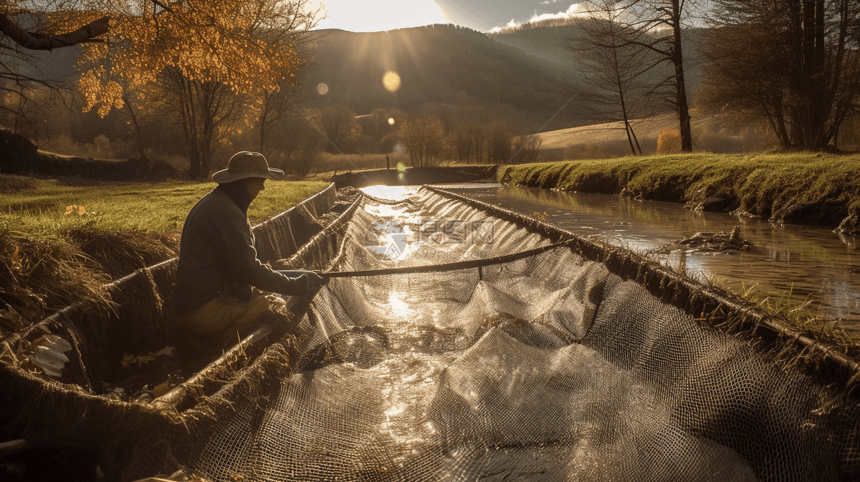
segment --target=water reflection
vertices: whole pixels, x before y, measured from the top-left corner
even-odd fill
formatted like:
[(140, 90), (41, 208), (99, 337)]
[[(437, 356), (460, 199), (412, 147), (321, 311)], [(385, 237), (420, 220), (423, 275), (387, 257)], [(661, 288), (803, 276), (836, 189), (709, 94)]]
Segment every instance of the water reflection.
[(669, 253), (655, 256), (673, 266), (704, 277), (714, 275), (736, 290), (756, 284), (764, 292), (790, 293), (795, 304), (811, 299), (813, 309), (822, 315), (842, 320), (841, 327), (860, 333), (860, 275), (851, 271), (860, 271), (860, 256), (852, 239), (843, 240), (828, 229), (804, 226), (775, 227), (763, 220), (732, 217), (725, 213), (707, 213), (700, 215), (683, 208), (679, 204), (648, 201), (641, 202), (609, 195), (566, 193), (517, 187), (497, 186), (474, 189), (454, 189), (460, 193), (528, 215), (537, 212), (546, 212), (550, 223), (585, 236), (596, 236), (608, 242), (642, 252), (652, 250), (697, 232), (730, 232), (734, 226), (740, 225), (743, 237), (751, 241), (756, 248), (748, 252), (724, 252), (700, 253), (677, 249)]

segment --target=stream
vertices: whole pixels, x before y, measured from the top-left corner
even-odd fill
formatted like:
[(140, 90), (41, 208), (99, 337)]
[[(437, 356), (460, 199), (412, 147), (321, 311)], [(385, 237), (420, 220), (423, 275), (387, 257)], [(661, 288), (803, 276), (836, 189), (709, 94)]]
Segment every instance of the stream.
[(559, 192), (538, 189), (485, 184), (468, 188), (447, 186), (453, 191), (527, 215), (546, 213), (545, 221), (583, 236), (596, 237), (611, 244), (623, 246), (641, 253), (653, 250), (699, 232), (718, 233), (731, 231), (734, 226), (740, 226), (742, 236), (754, 245), (749, 251), (698, 252), (676, 244), (668, 254), (650, 254), (675, 269), (702, 278), (714, 277), (736, 292), (755, 286), (758, 293), (797, 306), (809, 300), (808, 309), (822, 317), (835, 319), (842, 328), (860, 335), (860, 257), (855, 238), (840, 237), (827, 228), (797, 225), (775, 226), (763, 219), (738, 218), (725, 213), (695, 213), (675, 203), (635, 200), (612, 195)]
[[(489, 184), (439, 186), (449, 190), (526, 215), (545, 216), (544, 221), (583, 236), (592, 237), (642, 253), (651, 252), (698, 232), (717, 233), (731, 231), (734, 226), (740, 226), (742, 236), (754, 245), (749, 251), (698, 252), (685, 246), (671, 245), (669, 253), (648, 255), (699, 279), (712, 279), (738, 293), (754, 286), (758, 294), (795, 307), (809, 301), (806, 309), (824, 318), (835, 320), (842, 328), (860, 335), (860, 257), (855, 238), (840, 237), (827, 228), (796, 225), (774, 226), (766, 220), (733, 217), (727, 213), (695, 213), (675, 203), (641, 201), (610, 195), (573, 193)], [(378, 197), (395, 198), (405, 193), (403, 187), (374, 186), (363, 190)]]

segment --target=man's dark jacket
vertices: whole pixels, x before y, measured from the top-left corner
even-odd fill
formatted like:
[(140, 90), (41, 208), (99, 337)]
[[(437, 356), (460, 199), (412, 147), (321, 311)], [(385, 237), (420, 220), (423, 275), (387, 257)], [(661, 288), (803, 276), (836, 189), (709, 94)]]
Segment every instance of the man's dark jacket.
[(241, 184), (235, 182), (220, 185), (198, 201), (187, 216), (182, 233), (179, 260), (174, 295), (175, 312), (180, 315), (190, 314), (214, 298), (222, 296), (245, 302), (250, 300), (253, 285), (262, 290), (288, 295), (300, 295), (306, 291), (308, 283), (306, 277), (290, 278), (271, 269), (258, 260), (250, 224), (247, 218), (247, 210), (251, 202), (250, 196)]

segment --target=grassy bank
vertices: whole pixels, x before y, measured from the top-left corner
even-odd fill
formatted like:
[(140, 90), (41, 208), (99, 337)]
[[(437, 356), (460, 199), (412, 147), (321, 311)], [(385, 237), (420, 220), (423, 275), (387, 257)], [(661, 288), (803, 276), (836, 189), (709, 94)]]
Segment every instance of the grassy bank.
[[(138, 269), (176, 256), (182, 227), (186, 215), (195, 202), (214, 187), (215, 183), (169, 182), (153, 184), (109, 184), (105, 183), (69, 184), (62, 181), (0, 175), (0, 330), (18, 329), (78, 299), (101, 299), (101, 285)], [(297, 182), (269, 181), (248, 212), (253, 224), (282, 212), (325, 188), (329, 183), (317, 181)]]
[(760, 153), (739, 155), (711, 154), (669, 155), (506, 166), (498, 171), (498, 181), (508, 184), (582, 192), (617, 194), (621, 193), (653, 200), (688, 203), (692, 208), (707, 210), (738, 211), (782, 222), (821, 225), (835, 227), (844, 221), (845, 233), (859, 232), (860, 196), (860, 155), (844, 156), (810, 153)]
[[(196, 183), (173, 181), (154, 184), (115, 184), (89, 183), (85, 185), (71, 185), (55, 180), (39, 180), (14, 176), (0, 176), (0, 214), (7, 229), (30, 236), (61, 236), (66, 231), (84, 225), (106, 231), (179, 232), (186, 216), (192, 205), (216, 185), (211, 182)], [(269, 181), (249, 210), (249, 217), (253, 223), (261, 221), (281, 212), (324, 189), (328, 183), (318, 181), (298, 182)]]

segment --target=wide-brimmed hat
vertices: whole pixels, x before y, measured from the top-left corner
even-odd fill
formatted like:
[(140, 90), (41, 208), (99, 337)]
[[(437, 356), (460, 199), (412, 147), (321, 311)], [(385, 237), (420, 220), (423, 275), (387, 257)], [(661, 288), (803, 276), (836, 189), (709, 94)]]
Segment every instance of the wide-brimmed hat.
[(233, 155), (229, 161), (227, 169), (216, 172), (211, 178), (217, 183), (222, 184), (248, 178), (281, 179), (284, 175), (284, 171), (269, 167), (266, 159), (262, 154), (257, 152), (242, 151)]

